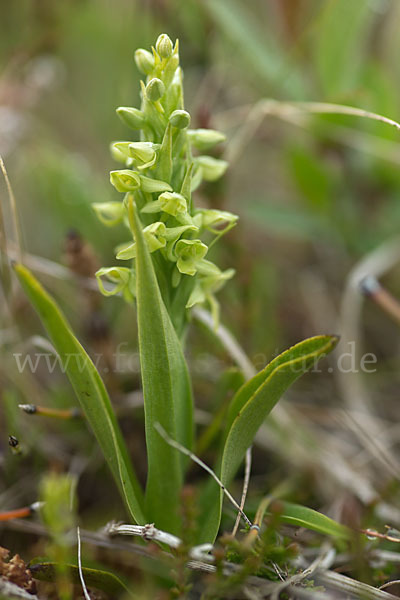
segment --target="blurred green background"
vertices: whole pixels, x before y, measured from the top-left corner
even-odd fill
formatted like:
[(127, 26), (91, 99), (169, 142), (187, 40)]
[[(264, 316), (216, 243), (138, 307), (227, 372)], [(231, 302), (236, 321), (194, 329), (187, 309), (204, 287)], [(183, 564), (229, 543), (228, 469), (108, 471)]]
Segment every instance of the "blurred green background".
[[(253, 107), (263, 99), (328, 102), (350, 105), (400, 120), (400, 3), (396, 0), (61, 0), (0, 0), (0, 147), (18, 203), (25, 248), (35, 256), (71, 266), (71, 230), (78, 231), (93, 262), (107, 267), (114, 262), (113, 248), (121, 240), (122, 230), (104, 228), (89, 205), (119, 197), (110, 185), (108, 171), (115, 167), (109, 153), (109, 142), (131, 136), (115, 115), (115, 107), (139, 104), (139, 76), (132, 57), (136, 47), (148, 48), (162, 31), (179, 40), (185, 78), (186, 108), (191, 112), (193, 126), (219, 128), (227, 134), (227, 153)], [(234, 267), (238, 273), (220, 294), (222, 320), (235, 334), (256, 366), (260, 368), (274, 354), (300, 339), (318, 333), (346, 334), (338, 317), (349, 271), (368, 254), (398, 235), (400, 216), (400, 158), (399, 131), (385, 124), (348, 116), (290, 117), (282, 113), (281, 117), (267, 116), (240, 146), (223, 181), (199, 190), (197, 202), (239, 213), (240, 223), (215, 250), (222, 268)], [(5, 505), (34, 501), (35, 478), (15, 457), (5, 460), (8, 450), (4, 433), (20, 432), (26, 447), (36, 448), (32, 459), (38, 468), (50, 462), (69, 463), (71, 451), (79, 463), (79, 452), (92, 453), (93, 473), (99, 468), (99, 457), (83, 425), (33, 421), (15, 411), (16, 401), (68, 406), (75, 402), (61, 374), (18, 377), (13, 352), (25, 353), (30, 337), (43, 331), (22, 298), (11, 308), (18, 326), (11, 325), (5, 310), (3, 325), (5, 351), (1, 377), (6, 423), (2, 442), (3, 462), (14, 461), (5, 471), (5, 484), (14, 490)], [(127, 341), (129, 350), (135, 351), (135, 315), (118, 299), (94, 300), (77, 284), (58, 278), (52, 266), (39, 276), (62, 304), (85, 346), (94, 353), (104, 344), (113, 349)], [(360, 318), (366, 350), (379, 356), (377, 372), (368, 376), (368, 389), (387, 418), (391, 419), (398, 382), (398, 333), (386, 315), (369, 304)], [(194, 374), (198, 406), (213, 407), (215, 382), (230, 361), (222, 349), (210, 345), (208, 335), (195, 329), (190, 336), (189, 356)], [(340, 405), (342, 391), (336, 378), (326, 372), (305, 377), (291, 394), (292, 401), (304, 407)], [(109, 493), (89, 470), (81, 497), (83, 509), (98, 487), (106, 510)], [(139, 386), (137, 373), (128, 373), (107, 382), (112, 391), (131, 393)], [(393, 268), (383, 280), (395, 295), (400, 295), (399, 269)], [(141, 444), (141, 415), (130, 440), (132, 451)], [(31, 489), (17, 487), (22, 474), (33, 479)], [(93, 320), (92, 306), (101, 317), (100, 335)], [(6, 187), (1, 183), (2, 199), (6, 201)]]

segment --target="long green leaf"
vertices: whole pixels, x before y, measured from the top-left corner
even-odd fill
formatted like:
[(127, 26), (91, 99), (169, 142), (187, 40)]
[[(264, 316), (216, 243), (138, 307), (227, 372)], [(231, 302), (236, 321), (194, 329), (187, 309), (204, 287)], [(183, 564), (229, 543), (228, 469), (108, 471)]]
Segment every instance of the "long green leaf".
[(143, 511), (143, 495), (135, 474), (117, 421), (108, 395), (103, 382), (91, 359), (72, 332), (66, 319), (54, 300), (43, 288), (28, 269), (18, 263), (14, 268), (22, 287), (36, 310), (52, 341), (67, 375), (76, 393), (87, 420), (93, 431), (126, 503), (132, 517), (137, 523), (142, 524), (146, 522)]
[[(334, 336), (317, 336), (303, 341), (284, 352), (273, 360), (261, 371), (250, 380), (244, 384), (234, 397), (231, 404), (227, 419), (226, 434), (220, 469), (220, 477), (224, 486), (228, 486), (235, 475), (243, 459), (247, 449), (252, 443), (260, 426), (283, 394), (291, 384), (314, 365), (316, 361), (331, 351), (339, 339)], [(208, 516), (202, 535), (202, 541), (213, 541), (218, 531), (222, 507), (223, 493), (214, 483), (215, 495), (219, 496), (208, 508)], [(210, 503), (211, 494), (207, 494)]]
[(146, 492), (146, 512), (156, 526), (171, 532), (178, 532), (180, 527), (178, 510), (184, 463), (181, 456), (163, 440), (155, 428), (155, 423), (159, 422), (171, 438), (175, 439), (188, 448), (192, 447), (193, 437), (192, 395), (190, 381), (181, 345), (163, 302), (159, 288), (151, 257), (147, 248), (136, 208), (131, 197), (129, 207), (129, 217), (137, 246), (136, 263), (138, 332), (145, 415), (145, 422), (148, 464), (148, 474)]
[(268, 512), (277, 513), (281, 521), (297, 526), (306, 528), (322, 534), (342, 539), (351, 539), (353, 532), (347, 527), (337, 522), (323, 514), (315, 510), (296, 504), (284, 501), (276, 500), (269, 505)]

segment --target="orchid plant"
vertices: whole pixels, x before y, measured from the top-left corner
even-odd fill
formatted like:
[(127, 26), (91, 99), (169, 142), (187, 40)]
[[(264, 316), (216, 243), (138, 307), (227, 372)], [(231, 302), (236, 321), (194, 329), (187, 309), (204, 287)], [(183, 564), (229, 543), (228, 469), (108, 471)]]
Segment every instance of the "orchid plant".
[[(230, 212), (196, 206), (193, 194), (203, 181), (215, 181), (225, 173), (228, 163), (205, 153), (226, 139), (219, 131), (190, 128), (190, 114), (184, 109), (183, 76), (179, 62), (178, 41), (174, 45), (166, 34), (161, 34), (151, 52), (140, 48), (135, 55), (136, 64), (143, 75), (140, 108), (119, 107), (117, 113), (127, 127), (137, 132), (137, 139), (112, 142), (111, 153), (123, 168), (110, 172), (111, 184), (124, 196), (119, 200), (92, 205), (104, 225), (126, 224), (126, 236), (116, 250), (116, 258), (122, 265), (101, 268), (97, 273), (100, 290), (106, 296), (120, 294), (136, 308), (145, 422), (147, 466), (147, 481), (144, 491), (135, 474), (135, 457), (130, 457), (109, 397), (100, 375), (55, 302), (24, 265), (16, 265), (15, 270), (23, 287), (40, 316), (58, 353), (76, 393), (88, 423), (96, 437), (124, 500), (132, 522), (141, 525), (148, 523), (176, 535), (181, 533), (180, 500), (189, 461), (176, 447), (183, 447), (190, 453), (196, 439), (191, 381), (184, 353), (183, 340), (192, 306), (205, 303), (211, 310), (216, 328), (219, 321), (219, 309), (215, 294), (234, 273), (233, 269), (223, 270), (209, 259), (210, 248), (237, 223), (238, 217)], [(221, 485), (211, 478), (198, 492), (198, 542), (214, 542), (219, 530), (224, 489), (231, 484), (259, 428), (286, 389), (318, 360), (332, 350), (338, 340), (335, 336), (320, 335), (303, 341), (276, 357), (251, 379), (239, 386), (229, 404), (219, 432), (219, 449), (213, 467)]]

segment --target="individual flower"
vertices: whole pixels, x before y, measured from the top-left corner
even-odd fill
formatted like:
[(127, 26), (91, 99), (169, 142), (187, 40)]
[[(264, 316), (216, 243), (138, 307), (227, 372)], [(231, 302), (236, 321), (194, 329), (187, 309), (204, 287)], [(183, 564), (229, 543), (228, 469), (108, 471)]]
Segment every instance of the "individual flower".
[[(135, 279), (134, 272), (130, 269), (123, 267), (111, 267), (107, 268), (103, 267), (96, 272), (96, 276), (100, 290), (104, 296), (110, 296), (122, 293), (124, 297), (128, 302), (132, 302), (135, 294)], [(107, 285), (104, 285), (103, 278), (105, 278)]]
[(192, 276), (196, 274), (199, 262), (203, 259), (209, 248), (200, 240), (192, 240), (182, 239), (177, 242), (175, 249), (175, 254), (177, 258), (177, 267), (180, 273)]

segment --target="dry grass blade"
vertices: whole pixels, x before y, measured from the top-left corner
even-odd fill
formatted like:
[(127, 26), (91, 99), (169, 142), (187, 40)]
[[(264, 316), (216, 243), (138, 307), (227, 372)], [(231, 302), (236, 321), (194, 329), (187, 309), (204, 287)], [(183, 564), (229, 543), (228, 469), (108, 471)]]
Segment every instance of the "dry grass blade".
[[(252, 456), (252, 447), (249, 447), (246, 453), (245, 460), (245, 471), (243, 485), (242, 495), (240, 505), (242, 512), (244, 507), (247, 495), (250, 477), (251, 472)], [(239, 511), (232, 532), (232, 536), (235, 537), (239, 526), (241, 515)]]
[(256, 370), (239, 344), (229, 331), (221, 324), (215, 330), (214, 320), (210, 312), (204, 309), (196, 307), (193, 311), (193, 316), (207, 327), (219, 340), (232, 359), (243, 372), (247, 380), (250, 379), (256, 374)]
[(367, 584), (355, 580), (351, 578), (332, 571), (323, 571), (325, 572), (318, 573), (316, 577), (317, 583), (339, 591), (343, 595), (340, 597), (345, 597), (351, 595), (357, 598), (362, 598), (366, 600), (394, 600), (399, 597), (373, 587)]
[(294, 124), (298, 124), (299, 118), (309, 115), (316, 114), (324, 114), (345, 115), (363, 118), (381, 122), (393, 127), (400, 131), (400, 123), (383, 115), (355, 107), (331, 103), (315, 102), (294, 102), (292, 103), (282, 102), (270, 99), (264, 99), (254, 105), (248, 112), (237, 132), (233, 138), (226, 152), (225, 158), (231, 163), (239, 158), (244, 148), (255, 134), (266, 116), (273, 116), (285, 120)]

